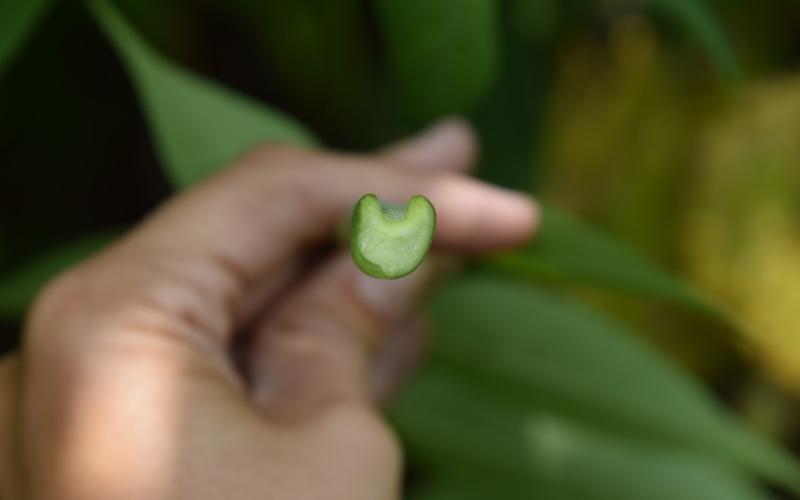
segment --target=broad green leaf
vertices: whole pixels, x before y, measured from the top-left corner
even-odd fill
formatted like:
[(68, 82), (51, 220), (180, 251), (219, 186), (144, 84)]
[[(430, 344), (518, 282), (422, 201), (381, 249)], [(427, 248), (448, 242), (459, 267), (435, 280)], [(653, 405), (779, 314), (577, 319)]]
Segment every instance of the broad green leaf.
[(515, 274), (525, 274), (549, 279), (596, 286), (601, 288), (628, 292), (676, 302), (713, 316), (718, 315), (714, 308), (678, 280), (623, 243), (616, 240), (608, 234), (553, 207), (546, 207), (543, 211), (542, 224), (534, 241), (522, 250), (499, 256), (491, 261), (490, 267)]
[(456, 279), (432, 298), (433, 328), (438, 336), (434, 353), (437, 359), (478, 383), (491, 383), (493, 390), (575, 419), (622, 434), (688, 448), (800, 490), (800, 465), (779, 448), (747, 431), (727, 413), (722, 412), (701, 386), (654, 351), (642, 340), (608, 318), (582, 305), (532, 286), (484, 276)]
[(481, 483), (476, 485), (474, 481), (464, 480), (460, 477), (456, 479), (441, 481), (426, 487), (417, 492), (406, 496), (407, 500), (482, 500), (495, 498), (505, 500), (563, 500), (552, 497), (543, 497), (538, 494), (534, 495), (528, 491), (510, 492), (503, 491), (507, 488), (501, 488), (506, 484)]
[(0, 4), (0, 75), (29, 35), (38, 19), (52, 0), (3, 0)]
[(93, 0), (88, 4), (124, 59), (134, 80), (151, 126), (161, 156), (171, 179), (176, 186), (185, 187), (205, 177), (256, 144), (267, 141), (306, 145), (313, 145), (315, 141), (302, 127), (286, 116), (255, 101), (237, 94), (187, 71), (170, 62), (150, 48), (106, 0)]
[(493, 498), (524, 498), (526, 490), (529, 498), (568, 498), (574, 500), (674, 500), (676, 496), (684, 500), (753, 500), (765, 498), (749, 480), (723, 464), (686, 449), (664, 446), (583, 426), (559, 415), (502, 400), (490, 392), (466, 383), (462, 377), (440, 367), (428, 369), (402, 396), (396, 405), (394, 412), (400, 431), (414, 451), (427, 459), (442, 489), (457, 498), (473, 498), (465, 487), (471, 483), (485, 492), (495, 483), (495, 490), (504, 493)]
[(219, 4), (234, 12), (257, 42), (265, 57), (254, 62), (268, 65), (271, 81), (278, 89), (282, 98), (290, 103), (305, 123), (312, 124), (323, 136), (337, 144), (360, 147), (374, 147), (385, 133), (388, 111), (385, 100), (378, 96), (377, 71), (368, 13), (360, 0), (303, 0), (281, 1), (246, 0), (218, 0)]
[(705, 0), (634, 0), (637, 2), (674, 18), (685, 27), (689, 34), (706, 52), (710, 58), (727, 77), (737, 79), (741, 77), (741, 69), (738, 58), (725, 33), (718, 23), (713, 11)]
[(504, 2), (505, 11), (501, 17), (502, 27), (499, 37), (502, 53), (502, 60), (498, 62), (497, 75), (489, 90), (471, 115), (481, 138), (481, 151), (478, 172), (481, 177), (493, 183), (517, 189), (527, 189), (532, 183), (536, 166), (536, 153), (542, 134), (536, 133), (544, 114), (543, 110), (548, 94), (546, 86), (554, 71), (549, 57), (520, 38), (516, 32), (522, 28), (514, 26), (519, 20), (511, 17), (516, 14), (512, 5), (541, 6), (547, 3), (542, 1), (517, 0), (513, 2)]
[(63, 270), (86, 258), (107, 245), (120, 234), (116, 231), (109, 231), (100, 233), (92, 234), (54, 248), (30, 259), (18, 266), (12, 271), (0, 277), (0, 318), (10, 320), (17, 320), (21, 319), (31, 302), (42, 286)]
[[(453, 457), (437, 451), (433, 454), (441, 459), (449, 461), (450, 469), (445, 474), (441, 471), (430, 473), (425, 476), (426, 481), (422, 485), (417, 485), (404, 496), (410, 500), (485, 500), (489, 499), (508, 500), (575, 500), (575, 498), (559, 494), (551, 485), (537, 484), (532, 480), (513, 474), (498, 473), (486, 467), (480, 468), (460, 467), (461, 457)], [(425, 413), (431, 408), (423, 407), (420, 413)], [(462, 470), (453, 471), (453, 465)], [(469, 436), (461, 436), (465, 439), (469, 440)]]
[(391, 69), (401, 97), (402, 107), (411, 121), (417, 124), (445, 114), (462, 113), (470, 109), (481, 96), (494, 76), (497, 56), (495, 0), (375, 0), (377, 13), (388, 47)]

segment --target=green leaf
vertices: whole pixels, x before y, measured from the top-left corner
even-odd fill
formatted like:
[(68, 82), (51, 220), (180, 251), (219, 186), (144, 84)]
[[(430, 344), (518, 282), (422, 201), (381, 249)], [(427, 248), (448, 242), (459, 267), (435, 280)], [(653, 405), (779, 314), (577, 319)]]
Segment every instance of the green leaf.
[(462, 113), (470, 109), (482, 95), (494, 76), (497, 54), (495, 0), (375, 0), (378, 17), (385, 34), (393, 76), (399, 87), (403, 109), (413, 123), (419, 124), (445, 114)]
[(497, 74), (490, 89), (471, 115), (481, 140), (478, 171), (480, 177), (490, 182), (515, 189), (527, 190), (534, 186), (541, 156), (538, 152), (545, 135), (541, 130), (543, 117), (547, 114), (548, 100), (553, 77), (557, 72), (554, 62), (555, 34), (560, 23), (560, 10), (570, 8), (558, 0), (507, 0), (499, 2), (500, 8), (498, 42), (502, 56), (497, 65)]
[(434, 354), (439, 361), (458, 369), (462, 375), (480, 383), (491, 383), (494, 391), (539, 407), (621, 434), (687, 448), (782, 483), (800, 491), (800, 465), (779, 448), (747, 431), (728, 414), (723, 412), (695, 381), (669, 363), (639, 338), (604, 316), (582, 305), (532, 286), (483, 276), (455, 280), (433, 297), (432, 307), (434, 331), (438, 335)]
[(489, 267), (500, 271), (580, 284), (594, 285), (601, 288), (627, 292), (672, 301), (713, 316), (720, 315), (713, 307), (678, 280), (623, 243), (615, 239), (608, 234), (553, 207), (545, 207), (543, 211), (542, 224), (534, 241), (522, 250), (498, 256), (490, 261)]
[(50, 4), (52, 0), (3, 0), (0, 4), (0, 73), (1, 75), (8, 64), (30, 34), (38, 19)]
[(258, 60), (257, 64), (268, 64), (271, 82), (277, 87), (281, 95), (307, 124), (312, 124), (320, 134), (338, 144), (362, 148), (376, 145), (387, 125), (385, 102), (377, 92), (373, 37), (367, 11), (360, 0), (303, 0), (281, 1), (246, 0), (218, 0), (219, 4), (233, 11), (246, 27), (266, 57)]
[(713, 12), (705, 0), (635, 0), (655, 10), (661, 11), (679, 21), (696, 41), (708, 54), (711, 59), (723, 73), (727, 77), (733, 79), (741, 78), (742, 72), (738, 58), (726, 35), (717, 21)]
[(183, 187), (193, 184), (225, 165), (238, 155), (259, 143), (267, 141), (304, 145), (312, 145), (316, 142), (304, 129), (290, 118), (255, 101), (237, 94), (174, 65), (150, 48), (106, 0), (94, 0), (89, 3), (99, 22), (109, 36), (124, 59), (135, 82), (152, 129), (161, 156), (171, 179), (176, 186)]
[(15, 321), (21, 319), (33, 299), (42, 287), (56, 275), (63, 270), (83, 260), (107, 245), (119, 235), (119, 231), (107, 231), (89, 235), (56, 247), (37, 256), (18, 266), (12, 271), (0, 277), (0, 318)]
[(723, 464), (686, 449), (664, 446), (584, 426), (556, 414), (504, 401), (490, 392), (468, 384), (458, 375), (440, 367), (428, 369), (404, 394), (395, 406), (394, 413), (399, 429), (413, 451), (426, 457), (437, 481), (434, 486), (439, 498), (478, 498), (474, 490), (486, 492), (495, 490), (495, 494), (483, 498), (567, 498), (575, 500), (673, 500), (677, 496), (683, 500), (747, 500), (764, 499), (752, 482)]
[[(459, 465), (459, 470), (453, 471), (453, 466), (445, 473), (435, 473), (433, 478), (426, 476), (427, 482), (412, 489), (405, 497), (411, 500), (484, 500), (488, 499), (511, 500), (575, 500), (575, 498), (556, 493), (553, 488), (546, 485), (536, 484), (531, 481), (512, 474), (497, 473), (486, 468), (475, 469), (468, 467), (463, 467)], [(452, 465), (459, 463), (462, 457), (448, 457)], [(470, 436), (461, 436), (468, 441)], [(426, 412), (429, 408), (423, 408), (421, 412)]]

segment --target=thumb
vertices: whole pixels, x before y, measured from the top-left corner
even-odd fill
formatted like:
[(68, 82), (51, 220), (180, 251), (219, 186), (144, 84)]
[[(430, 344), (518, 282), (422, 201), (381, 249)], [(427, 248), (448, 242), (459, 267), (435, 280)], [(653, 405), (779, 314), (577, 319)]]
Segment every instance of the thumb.
[(431, 277), (434, 266), (427, 262), (411, 275), (389, 282), (383, 282), (378, 294), (371, 294), (363, 285), (361, 273), (357, 270), (348, 254), (340, 253), (322, 265), (318, 271), (285, 298), (254, 331), (246, 363), (252, 383), (253, 398), (268, 416), (278, 420), (295, 421), (320, 412), (328, 406), (343, 404), (372, 405), (368, 381), (369, 361), (385, 330), (407, 315), (420, 291)]

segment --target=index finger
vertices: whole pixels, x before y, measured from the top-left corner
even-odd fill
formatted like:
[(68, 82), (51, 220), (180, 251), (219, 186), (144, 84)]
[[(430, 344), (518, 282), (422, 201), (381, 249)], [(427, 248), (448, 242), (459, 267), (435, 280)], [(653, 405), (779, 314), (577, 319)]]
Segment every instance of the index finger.
[(436, 245), (458, 251), (478, 251), (495, 250), (521, 243), (530, 236), (536, 221), (536, 207), (529, 198), (456, 174), (404, 169), (385, 161), (381, 162), (365, 157), (324, 154), (298, 150), (273, 148), (252, 153), (237, 165), (172, 201), (135, 232), (118, 250), (122, 254), (159, 257), (178, 276), (193, 276), (195, 288), (229, 291), (219, 302), (240, 302), (251, 288), (330, 235), (340, 218), (348, 215), (355, 201), (364, 193), (373, 192), (390, 201), (404, 202), (412, 195), (423, 194), (433, 202), (437, 211)]

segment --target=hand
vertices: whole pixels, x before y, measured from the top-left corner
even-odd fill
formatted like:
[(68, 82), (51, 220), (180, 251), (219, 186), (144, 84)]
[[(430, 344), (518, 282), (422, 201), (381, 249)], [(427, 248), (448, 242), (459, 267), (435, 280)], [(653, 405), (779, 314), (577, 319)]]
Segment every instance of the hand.
[(401, 455), (397, 442), (375, 408), (375, 398), (385, 396), (402, 377), (419, 348), (419, 321), (413, 313), (413, 302), (434, 272), (436, 255), (408, 278), (380, 282), (358, 272), (344, 249), (321, 252), (360, 195), (371, 191), (386, 199), (405, 202), (413, 194), (425, 194), (439, 212), (435, 248), (439, 256), (497, 250), (518, 244), (530, 237), (536, 222), (536, 208), (529, 199), (470, 179), (461, 174), (472, 161), (473, 143), (468, 129), (456, 121), (372, 157), (321, 153), (277, 147), (258, 149), (208, 181), (172, 199), (127, 236), (97, 256), (59, 276), (37, 299), (27, 322), (21, 355), (8, 356), (0, 366), (0, 499), (28, 498), (53, 500), (260, 499), (378, 500), (399, 498)]

